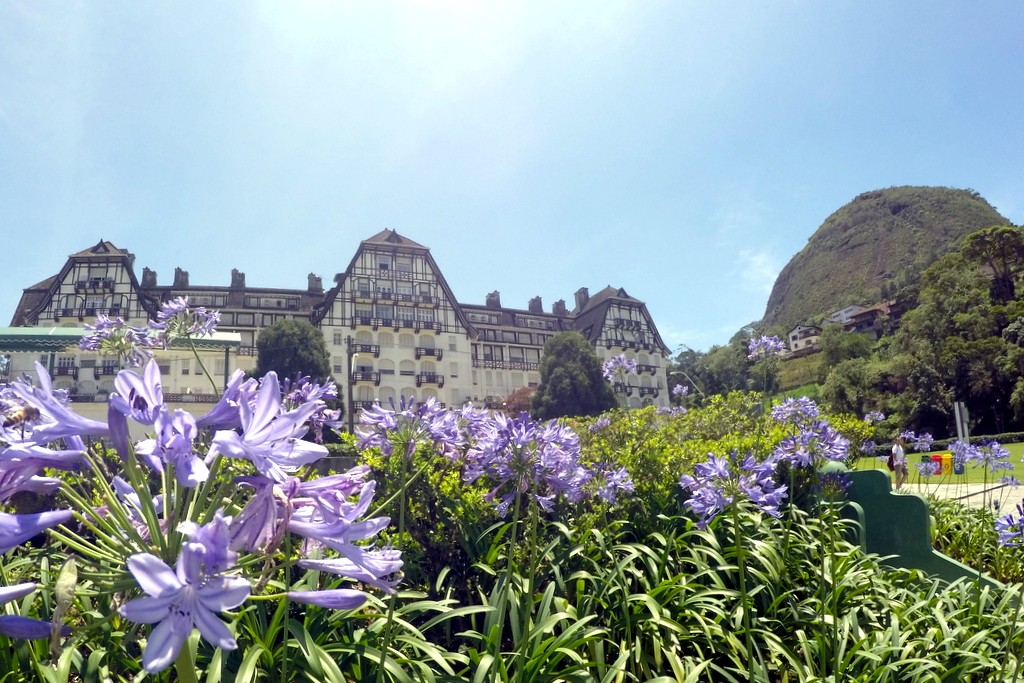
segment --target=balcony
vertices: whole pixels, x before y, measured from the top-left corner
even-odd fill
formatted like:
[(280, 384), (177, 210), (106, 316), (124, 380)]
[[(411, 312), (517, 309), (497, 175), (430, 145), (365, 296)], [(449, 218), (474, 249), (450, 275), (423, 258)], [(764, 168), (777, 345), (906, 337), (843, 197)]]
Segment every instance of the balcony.
[(659, 366), (652, 365), (648, 364), (637, 364), (637, 374), (642, 374), (646, 371), (652, 375), (656, 375), (659, 369)]
[(256, 346), (240, 346), (238, 350), (238, 356), (257, 356)]
[(614, 382), (613, 385), (613, 389), (615, 393), (623, 393), (627, 396), (631, 396), (633, 392), (634, 387), (628, 385), (621, 382)]
[(94, 367), (93, 370), (94, 379), (99, 379), (104, 376), (115, 376), (119, 370), (116, 363), (105, 363)]
[(358, 289), (354, 290), (354, 294), (355, 298), (360, 299), (364, 299), (368, 300), (372, 299), (372, 294), (370, 290), (366, 289)]
[(641, 397), (650, 395), (648, 396), (658, 397), (659, 393), (659, 389), (656, 387), (639, 387), (639, 394)]
[(374, 293), (374, 298), (378, 300), (395, 300), (395, 295), (390, 291), (376, 290)]
[(76, 380), (78, 380), (79, 370), (78, 366), (70, 365), (58, 365), (53, 372), (54, 376), (69, 376)]
[(433, 305), (437, 303), (435, 298), (431, 295), (427, 294), (420, 294), (416, 296), (416, 301), (421, 304), (426, 304)]
[(518, 360), (499, 360), (474, 358), (472, 362), (474, 368), (505, 370), (535, 371), (539, 370), (539, 362), (533, 362)]
[(417, 360), (423, 357), (431, 357), (440, 360), (443, 358), (443, 354), (442, 350), (437, 348), (415, 347), (415, 357)]
[(639, 330), (641, 327), (641, 322), (638, 320), (634, 320), (619, 318), (614, 318), (614, 327), (620, 329)]
[(425, 384), (433, 384), (443, 388), (444, 384), (444, 375), (435, 373), (422, 373), (416, 375), (416, 386), (419, 387)]
[(361, 382), (371, 382), (376, 385), (380, 385), (380, 373), (375, 371), (356, 371), (351, 374), (350, 383), (354, 385)]
[(185, 393), (165, 393), (163, 396), (165, 403), (215, 403), (219, 400), (216, 394)]
[(624, 340), (606, 339), (605, 344), (608, 349), (617, 348), (649, 351), (652, 350), (650, 345), (644, 342)]
[(380, 346), (376, 344), (354, 343), (351, 347), (352, 354), (372, 354), (374, 358), (378, 358), (380, 354)]

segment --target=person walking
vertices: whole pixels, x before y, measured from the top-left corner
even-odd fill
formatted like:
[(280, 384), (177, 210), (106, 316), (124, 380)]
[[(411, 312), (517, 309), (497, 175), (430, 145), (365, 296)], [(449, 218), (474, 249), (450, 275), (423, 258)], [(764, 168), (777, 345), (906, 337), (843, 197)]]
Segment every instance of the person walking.
[(892, 448), (892, 459), (895, 482), (894, 489), (899, 490), (905, 482), (909, 475), (908, 465), (904, 447), (905, 439), (898, 435)]

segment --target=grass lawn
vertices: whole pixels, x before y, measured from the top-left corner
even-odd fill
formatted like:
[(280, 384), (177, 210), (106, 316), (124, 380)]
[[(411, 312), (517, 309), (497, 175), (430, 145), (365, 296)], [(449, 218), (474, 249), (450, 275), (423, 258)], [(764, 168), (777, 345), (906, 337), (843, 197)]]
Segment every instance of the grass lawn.
[[(1024, 482), (1024, 465), (1021, 461), (1024, 454), (1024, 442), (1013, 444), (1003, 444), (1010, 452), (1009, 462), (1014, 466), (1014, 471), (1004, 470), (995, 473), (987, 472), (987, 481), (991, 483), (1006, 475), (1011, 475)], [(929, 483), (933, 484), (984, 483), (986, 479), (985, 469), (967, 464), (963, 475), (937, 475), (930, 478)], [(888, 472), (886, 465), (887, 451), (884, 457), (866, 458), (861, 458), (854, 464), (853, 469), (857, 470), (866, 469), (879, 469)], [(908, 452), (907, 456), (910, 469), (910, 481), (916, 483), (921, 478), (915, 466), (921, 462), (921, 453)]]

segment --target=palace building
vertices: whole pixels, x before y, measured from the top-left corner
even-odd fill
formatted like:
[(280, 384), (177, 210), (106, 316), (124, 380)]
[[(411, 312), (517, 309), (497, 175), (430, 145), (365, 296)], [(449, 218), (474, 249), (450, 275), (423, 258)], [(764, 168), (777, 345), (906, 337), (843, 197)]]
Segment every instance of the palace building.
[[(333, 287), (325, 290), (320, 277), (310, 273), (305, 290), (248, 286), (245, 274), (233, 269), (228, 287), (190, 284), (188, 272), (177, 267), (171, 284), (158, 284), (156, 273), (145, 267), (137, 277), (134, 255), (104, 240), (69, 257), (58, 274), (25, 289), (9, 328), (0, 333), (0, 380), (21, 374), (39, 360), (50, 369), (57, 387), (65, 389), (78, 401), (104, 401), (112, 389), (116, 362), (63, 341), (75, 336), (71, 328), (81, 329), (101, 314), (141, 325), (155, 316), (163, 301), (187, 295), (190, 304), (220, 311), (219, 334), (201, 349), (205, 366), (217, 379), (228, 376), (235, 368), (254, 369), (256, 339), (262, 329), (284, 318), (306, 319), (322, 331), (332, 359), (332, 371), (341, 393), (361, 407), (404, 397), (422, 401), (432, 396), (450, 407), (472, 402), (500, 408), (504, 398), (519, 388), (537, 386), (544, 343), (557, 331), (577, 330), (589, 340), (602, 360), (622, 353), (638, 362), (639, 371), (622, 390), (627, 406), (668, 405), (666, 369), (669, 353), (644, 303), (619, 288), (607, 287), (591, 295), (586, 287), (578, 290), (571, 311), (561, 299), (546, 312), (538, 296), (524, 309), (504, 307), (497, 291), (488, 294), (482, 305), (459, 303), (428, 248), (387, 229), (361, 242), (346, 270), (335, 276)], [(188, 402), (213, 401), (210, 386), (191, 349), (173, 348), (157, 354), (166, 393)]]

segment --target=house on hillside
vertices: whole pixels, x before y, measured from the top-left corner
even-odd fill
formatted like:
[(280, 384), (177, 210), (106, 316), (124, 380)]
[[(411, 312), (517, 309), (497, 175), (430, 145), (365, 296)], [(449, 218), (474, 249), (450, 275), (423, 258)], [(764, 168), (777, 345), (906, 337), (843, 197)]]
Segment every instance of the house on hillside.
[(845, 326), (856, 316), (867, 310), (865, 307), (858, 305), (851, 305), (827, 315), (826, 322), (836, 323)]
[(843, 323), (844, 330), (848, 332), (867, 334), (875, 340), (882, 335), (885, 325), (894, 325), (900, 315), (901, 311), (895, 300), (889, 300), (869, 306), (850, 316), (847, 322)]
[(820, 339), (822, 332), (822, 327), (808, 323), (800, 323), (790, 330), (787, 336), (787, 341), (790, 352), (794, 356), (806, 355), (820, 350)]

